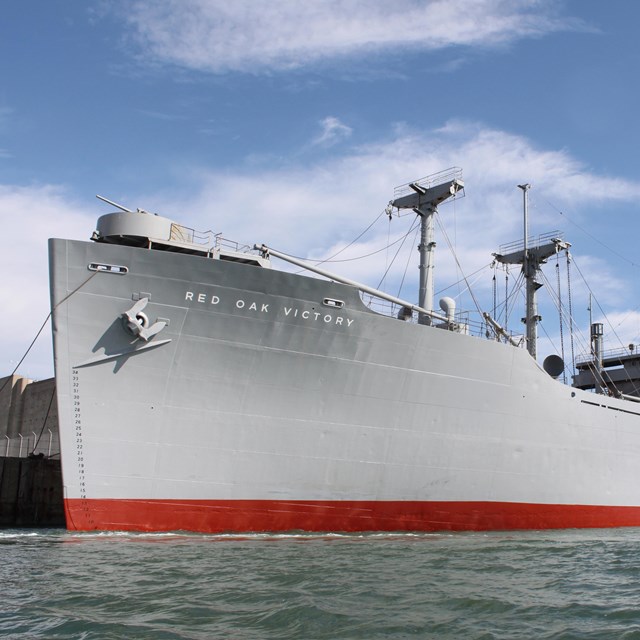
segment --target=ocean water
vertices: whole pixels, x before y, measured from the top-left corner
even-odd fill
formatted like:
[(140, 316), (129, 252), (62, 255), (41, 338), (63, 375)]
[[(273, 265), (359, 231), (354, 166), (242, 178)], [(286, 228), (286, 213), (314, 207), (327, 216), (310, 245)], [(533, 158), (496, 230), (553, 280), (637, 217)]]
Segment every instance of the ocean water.
[(222, 536), (177, 534), (71, 533), (61, 530), (0, 530), (0, 637), (20, 639), (200, 639), (223, 638), (251, 639), (404, 638), (467, 639), (640, 639), (640, 529), (613, 530), (381, 535), (272, 535)]

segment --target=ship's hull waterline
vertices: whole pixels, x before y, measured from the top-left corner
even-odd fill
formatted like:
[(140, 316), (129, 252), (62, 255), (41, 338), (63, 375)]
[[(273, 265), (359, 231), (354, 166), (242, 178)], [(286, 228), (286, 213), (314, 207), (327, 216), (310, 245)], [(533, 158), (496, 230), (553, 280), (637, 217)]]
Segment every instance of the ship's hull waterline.
[[(108, 244), (51, 240), (50, 251), (55, 360), (67, 524), (70, 529), (232, 531), (424, 531), (626, 526), (640, 526), (640, 405), (573, 389), (550, 378), (523, 349), (442, 329), (405, 322), (369, 311), (353, 287), (260, 267), (190, 255)], [(148, 323), (162, 328), (145, 342), (125, 329), (121, 315), (145, 298)]]

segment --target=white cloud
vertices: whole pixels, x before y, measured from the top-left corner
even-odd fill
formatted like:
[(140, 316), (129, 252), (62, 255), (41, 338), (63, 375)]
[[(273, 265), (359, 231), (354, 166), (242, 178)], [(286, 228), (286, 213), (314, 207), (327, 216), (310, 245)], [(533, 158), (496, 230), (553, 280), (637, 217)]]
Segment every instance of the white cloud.
[(322, 130), (321, 134), (314, 139), (313, 144), (327, 147), (332, 146), (345, 139), (350, 137), (352, 133), (352, 129), (335, 117), (330, 116), (323, 119), (320, 123)]
[[(94, 218), (81, 212), (80, 206), (76, 203), (59, 187), (48, 185), (29, 187), (0, 185), (0, 216), (3, 232), (0, 242), (0, 253), (2, 257), (3, 276), (0, 280), (0, 297), (3, 301), (2, 317), (0, 321), (0, 376), (6, 375), (12, 371), (24, 354), (49, 312), (47, 239), (51, 237), (88, 238), (94, 227)], [(43, 378), (52, 375), (51, 336), (48, 324), (18, 372), (33, 378)]]
[(258, 73), (273, 69), (288, 69), (351, 55), (362, 56), (389, 50), (434, 50), (452, 46), (493, 47), (530, 37), (538, 37), (551, 32), (584, 28), (577, 20), (558, 15), (555, 3), (550, 0), (396, 0), (392, 3), (382, 0), (274, 0), (259, 3), (252, 0), (139, 0), (127, 6), (127, 20), (133, 27), (144, 57), (155, 61), (168, 62), (187, 68), (219, 73), (234, 71)]
[(606, 319), (602, 318), (601, 314), (596, 314), (595, 321), (601, 322), (605, 323), (604, 331), (609, 337), (605, 343), (605, 348), (619, 349), (633, 343), (635, 346), (634, 350), (638, 350), (638, 346), (640, 342), (640, 312), (637, 308), (623, 310), (612, 313), (607, 313)]

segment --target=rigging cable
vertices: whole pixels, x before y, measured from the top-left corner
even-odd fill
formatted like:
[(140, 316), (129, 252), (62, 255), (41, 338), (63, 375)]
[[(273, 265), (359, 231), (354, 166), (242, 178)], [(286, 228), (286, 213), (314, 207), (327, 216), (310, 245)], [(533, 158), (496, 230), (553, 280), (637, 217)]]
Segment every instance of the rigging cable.
[(594, 241), (625, 262), (626, 262), (635, 267), (639, 267), (640, 265), (627, 258), (604, 243), (585, 229), (570, 219), (567, 215), (546, 199), (541, 198), (558, 213), (565, 218), (568, 222), (576, 227)]
[(505, 293), (504, 314), (505, 312), (504, 325), (505, 331), (509, 330), (508, 329), (508, 305), (509, 297), (508, 293), (509, 271), (509, 266), (507, 263), (505, 266)]
[[(539, 271), (540, 276), (546, 289), (549, 294), (549, 297), (559, 315), (562, 316), (563, 312), (561, 307), (559, 298), (555, 289), (551, 282), (543, 271)], [(547, 331), (545, 325), (541, 323), (538, 325), (541, 330), (549, 341), (554, 351), (559, 351), (559, 350), (554, 341)]]
[(372, 228), (383, 214), (388, 214), (391, 221), (391, 217), (385, 209), (377, 215), (375, 219), (355, 238), (351, 242), (331, 256), (322, 260), (316, 261), (316, 267), (326, 262), (330, 262), (334, 258), (354, 244)]
[(571, 362), (572, 368), (571, 370), (572, 376), (575, 375), (575, 362), (574, 339), (574, 324), (572, 306), (571, 276), (570, 274), (571, 254), (567, 249), (566, 254), (567, 266), (566, 264), (567, 274), (567, 281), (568, 303), (569, 322), (571, 357)]
[[(389, 244), (381, 248), (364, 255), (339, 260), (327, 259), (320, 259), (297, 256), (291, 254), (287, 254), (296, 259), (309, 262), (313, 262), (317, 264), (322, 264), (327, 262), (336, 263), (350, 262), (373, 256), (386, 250), (390, 247), (404, 240), (407, 235), (416, 228), (412, 226), (407, 233), (404, 234)], [(338, 255), (341, 251), (333, 255)]]
[(505, 283), (504, 302), (498, 305), (498, 309), (496, 314), (503, 304), (504, 306), (504, 315), (503, 328), (508, 332), (508, 326), (509, 316), (515, 306), (509, 307), (509, 302), (520, 293), (524, 279), (521, 271), (515, 282), (509, 294), (509, 270), (508, 265), (503, 265), (505, 272)]
[[(376, 289), (380, 289), (389, 271), (393, 265), (396, 259), (411, 231), (415, 229), (414, 238), (417, 233), (419, 225), (415, 221), (409, 230), (402, 239), (402, 241), (390, 263), (388, 265)], [(393, 245), (388, 244), (386, 248), (388, 249)]]
[(49, 312), (39, 330), (29, 346), (25, 352), (22, 357), (13, 370), (5, 380), (5, 381), (0, 388), (0, 393), (3, 391), (13, 376), (33, 347), (38, 338), (48, 322), (52, 312)]
[(439, 214), (435, 216), (435, 217), (441, 232), (445, 239), (453, 256), (462, 278), (466, 284), (467, 288), (479, 314), (482, 316), (483, 312), (472, 290), (467, 278), (464, 274), (464, 272), (445, 229), (440, 220)]
[[(541, 277), (553, 303), (559, 315), (560, 321), (560, 337), (562, 358), (564, 362), (564, 323), (572, 329), (573, 322), (570, 313), (562, 303), (560, 292), (560, 287), (555, 291), (552, 284), (543, 271), (540, 272)], [(539, 325), (555, 351), (557, 349), (550, 335), (548, 334), (544, 325)], [(588, 342), (584, 336), (579, 335), (581, 343), (586, 350)], [(566, 375), (563, 370), (563, 380), (566, 384)], [(572, 343), (573, 350), (573, 333), (571, 333)], [(574, 372), (572, 367), (571, 376)], [(559, 260), (557, 265), (559, 268)]]
[[(397, 297), (400, 297), (401, 292), (404, 285), (404, 283), (411, 260), (411, 252), (409, 252), (405, 266), (402, 278), (397, 293)], [(419, 230), (417, 226), (413, 238), (413, 242), (415, 245), (415, 239)]]
[[(561, 355), (564, 365), (565, 357), (564, 339), (563, 326), (563, 309), (561, 293), (560, 262), (559, 264), (559, 253), (556, 253), (556, 268), (557, 286), (557, 290), (559, 313), (559, 327), (560, 335)], [(563, 381), (566, 385), (566, 367), (563, 367)]]
[[(571, 318), (568, 314), (568, 311), (563, 306), (559, 304), (559, 300), (555, 293), (551, 283), (542, 270), (540, 273), (546, 288), (551, 295), (550, 297), (556, 309), (562, 316), (564, 323), (571, 324)], [(578, 341), (584, 350), (588, 350), (589, 341), (578, 329)]]
[(494, 318), (496, 318), (497, 310), (497, 291), (496, 270), (497, 270), (496, 266), (496, 262), (495, 260), (492, 266), (493, 268), (492, 286), (493, 290), (493, 309), (492, 313)]
[(95, 271), (84, 281), (77, 287), (53, 306), (51, 310), (47, 315), (36, 335), (20, 360), (0, 388), (0, 393), (2, 392), (11, 380), (14, 375), (31, 350), (47, 324), (54, 310), (89, 282), (99, 271)]
[[(435, 292), (435, 295), (439, 295), (447, 291), (451, 288), (457, 286), (461, 283), (465, 281), (464, 277), (459, 280)], [(489, 263), (484, 265), (475, 271), (468, 275), (468, 279), (478, 274), (486, 269), (491, 267), (493, 263)]]
[[(391, 223), (392, 219), (391, 215), (388, 216), (387, 233), (387, 251), (385, 256), (385, 260), (386, 264), (385, 270), (380, 282), (377, 288), (379, 289), (383, 282), (388, 272), (390, 267), (389, 260), (389, 245), (391, 238)], [(401, 248), (404, 243), (404, 241), (400, 246)]]
[(606, 321), (613, 334), (618, 341), (621, 346), (623, 346), (623, 342), (617, 334), (614, 327), (609, 320), (601, 305), (589, 286), (587, 281), (585, 277), (581, 271), (577, 263), (574, 258), (574, 264), (592, 298), (595, 302), (603, 317)]
[[(574, 259), (574, 264), (579, 273), (588, 289), (592, 297), (595, 301), (597, 306), (610, 329), (613, 334), (620, 345), (624, 348), (624, 344), (614, 328), (599, 302), (589, 287), (587, 282), (578, 265)], [(638, 393), (639, 389), (634, 384), (634, 393)], [(627, 382), (632, 382), (629, 378)]]

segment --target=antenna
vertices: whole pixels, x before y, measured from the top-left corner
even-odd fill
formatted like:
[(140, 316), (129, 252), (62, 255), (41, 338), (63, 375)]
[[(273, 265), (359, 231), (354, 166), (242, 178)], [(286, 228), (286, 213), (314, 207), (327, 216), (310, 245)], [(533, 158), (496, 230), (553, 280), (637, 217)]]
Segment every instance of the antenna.
[(135, 213), (133, 211), (123, 206), (100, 195), (96, 195), (97, 198), (125, 212), (131, 213)]

